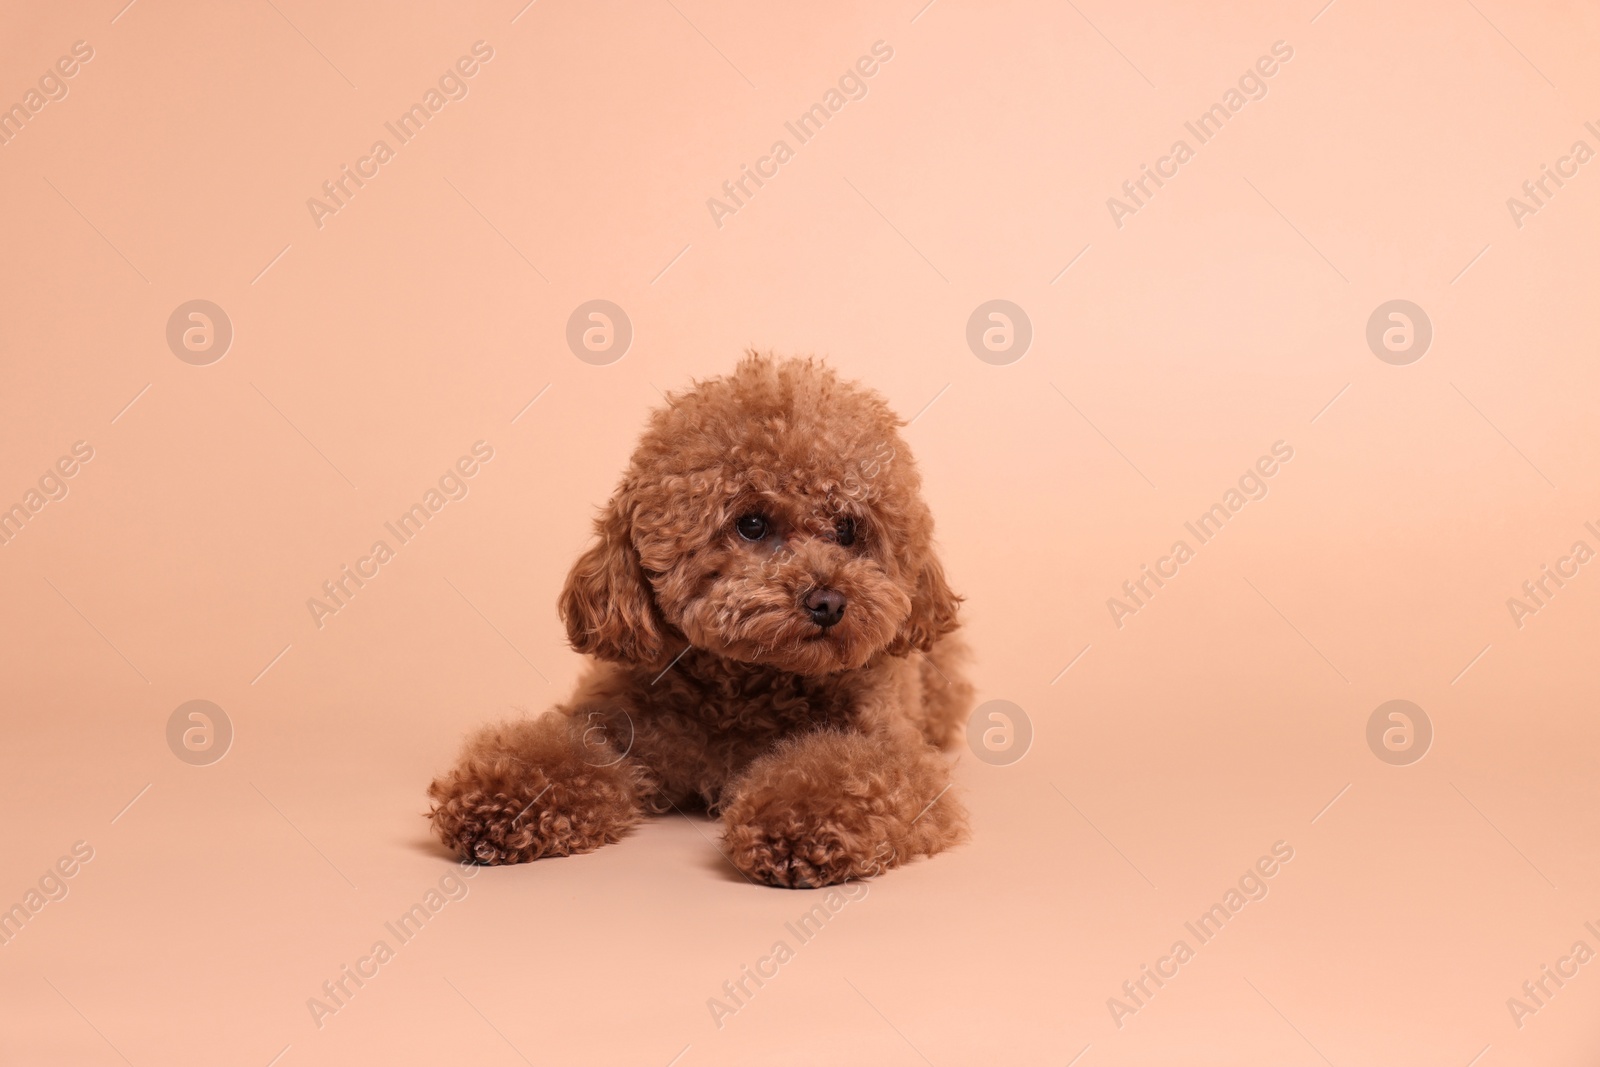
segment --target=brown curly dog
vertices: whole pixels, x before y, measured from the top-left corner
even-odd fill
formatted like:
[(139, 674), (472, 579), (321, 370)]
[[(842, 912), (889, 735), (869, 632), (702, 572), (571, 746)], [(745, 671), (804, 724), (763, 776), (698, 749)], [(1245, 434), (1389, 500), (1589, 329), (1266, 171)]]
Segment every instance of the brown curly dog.
[(872, 875), (917, 856), (935, 854), (965, 836), (965, 814), (951, 794), (950, 762), (940, 753), (960, 736), (973, 691), (960, 670), (964, 650), (955, 636), (959, 598), (948, 587), (932, 543), (933, 518), (919, 495), (919, 476), (885, 401), (812, 360), (786, 360), (750, 353), (729, 376), (699, 383), (654, 413), (619, 488), (595, 524), (599, 540), (575, 563), (559, 604), (573, 648), (594, 657), (570, 701), (539, 717), (490, 727), (470, 738), (455, 768), (430, 785), (432, 827), (444, 843), (468, 860), (495, 865), (586, 852), (622, 837), (646, 815), (697, 807), (722, 818), (725, 856), (750, 879), (787, 887), (815, 887)]

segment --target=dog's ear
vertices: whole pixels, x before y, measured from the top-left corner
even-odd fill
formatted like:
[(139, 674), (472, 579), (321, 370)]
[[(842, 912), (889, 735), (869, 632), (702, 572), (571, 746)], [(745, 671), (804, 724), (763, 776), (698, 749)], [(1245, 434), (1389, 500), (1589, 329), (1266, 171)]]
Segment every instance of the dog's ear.
[(619, 491), (596, 522), (597, 541), (574, 564), (560, 597), (559, 608), (574, 650), (614, 662), (643, 663), (654, 661), (661, 653), (663, 623), (631, 538), (630, 507), (623, 492)]
[(905, 655), (914, 650), (929, 651), (939, 638), (955, 630), (959, 625), (957, 613), (963, 598), (954, 593), (947, 584), (941, 564), (930, 548), (925, 554), (917, 576), (910, 615), (889, 648), (891, 654)]

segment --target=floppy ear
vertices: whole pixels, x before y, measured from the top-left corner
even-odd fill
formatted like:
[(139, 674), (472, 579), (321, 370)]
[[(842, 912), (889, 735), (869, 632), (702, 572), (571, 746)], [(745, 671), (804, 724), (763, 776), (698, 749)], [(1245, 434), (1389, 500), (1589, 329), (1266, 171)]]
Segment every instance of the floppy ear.
[(948, 587), (941, 564), (930, 548), (926, 552), (917, 576), (910, 615), (888, 650), (891, 654), (904, 655), (914, 650), (929, 651), (939, 638), (955, 630), (959, 624), (957, 613), (962, 599)]
[(599, 540), (577, 560), (568, 576), (559, 601), (559, 609), (573, 649), (602, 659), (631, 663), (652, 662), (661, 654), (663, 624), (631, 538), (629, 520), (623, 494), (619, 492), (595, 524)]

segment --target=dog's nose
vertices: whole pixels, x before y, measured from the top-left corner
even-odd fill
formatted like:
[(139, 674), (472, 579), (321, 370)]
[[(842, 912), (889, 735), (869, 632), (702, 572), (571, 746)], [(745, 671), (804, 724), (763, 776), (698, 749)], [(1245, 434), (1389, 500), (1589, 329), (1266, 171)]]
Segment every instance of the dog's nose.
[(842, 618), (846, 604), (845, 596), (829, 587), (812, 590), (804, 599), (803, 604), (814, 623), (826, 629), (838, 623)]

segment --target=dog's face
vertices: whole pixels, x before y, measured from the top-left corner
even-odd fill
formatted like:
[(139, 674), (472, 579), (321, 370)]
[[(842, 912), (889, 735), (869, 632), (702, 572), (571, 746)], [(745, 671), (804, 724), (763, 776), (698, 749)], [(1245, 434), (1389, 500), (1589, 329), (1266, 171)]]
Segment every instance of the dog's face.
[(725, 658), (813, 676), (858, 667), (878, 653), (907, 654), (955, 628), (958, 599), (948, 588), (931, 545), (932, 520), (919, 495), (919, 478), (896, 428), (899, 422), (875, 393), (844, 382), (816, 363), (751, 356), (726, 378), (704, 382), (654, 415), (619, 490), (596, 525), (600, 540), (574, 565), (560, 604), (574, 648), (608, 659), (643, 664), (655, 663), (677, 637)]

